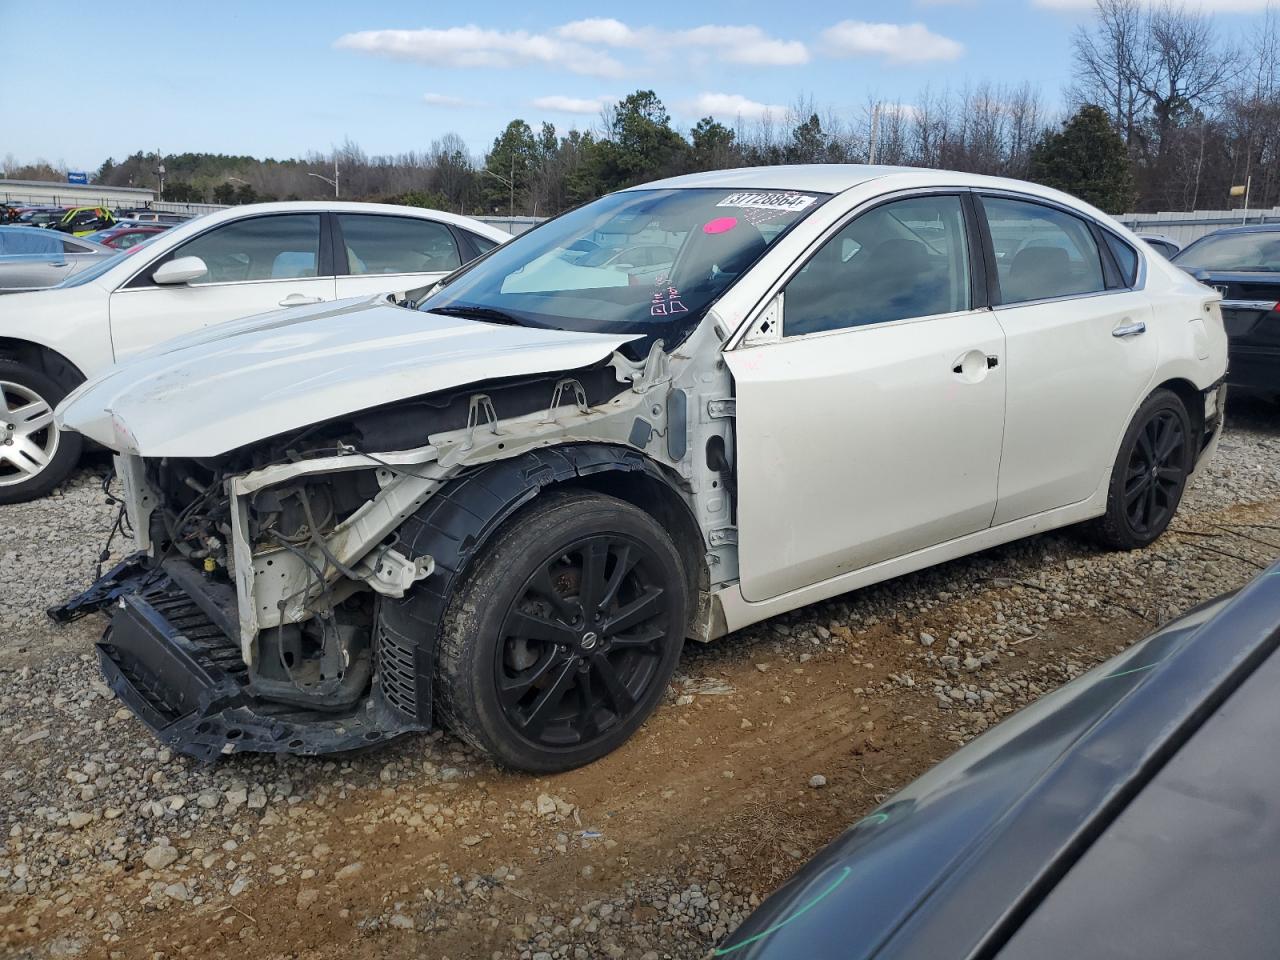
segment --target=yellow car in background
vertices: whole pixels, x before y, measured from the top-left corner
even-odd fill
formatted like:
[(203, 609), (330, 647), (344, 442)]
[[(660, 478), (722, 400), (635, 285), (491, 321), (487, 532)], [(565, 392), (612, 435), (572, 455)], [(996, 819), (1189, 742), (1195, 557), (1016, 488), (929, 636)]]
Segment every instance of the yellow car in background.
[(53, 229), (76, 236), (84, 236), (115, 224), (116, 220), (109, 210), (101, 207), (75, 207), (67, 210), (61, 219), (52, 225)]

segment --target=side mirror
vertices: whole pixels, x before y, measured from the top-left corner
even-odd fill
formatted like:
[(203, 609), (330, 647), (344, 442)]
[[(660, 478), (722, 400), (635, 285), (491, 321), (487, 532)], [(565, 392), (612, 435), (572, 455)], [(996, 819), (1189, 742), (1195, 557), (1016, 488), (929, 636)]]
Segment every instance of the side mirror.
[(201, 278), (207, 275), (208, 271), (207, 265), (200, 257), (188, 256), (175, 259), (164, 264), (157, 269), (151, 278), (155, 283), (164, 285), (185, 284)]

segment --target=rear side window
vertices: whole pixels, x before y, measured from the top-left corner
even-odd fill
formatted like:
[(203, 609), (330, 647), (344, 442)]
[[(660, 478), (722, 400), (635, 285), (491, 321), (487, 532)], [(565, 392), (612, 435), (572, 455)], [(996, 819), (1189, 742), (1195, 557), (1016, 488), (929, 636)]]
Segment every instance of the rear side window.
[(988, 222), (998, 270), (1002, 303), (1007, 304), (1099, 292), (1106, 289), (1100, 254), (1091, 230), (1085, 220), (1055, 208), (1031, 202), (999, 197), (982, 197), (982, 203)]
[(311, 277), (316, 277), (320, 238), (320, 216), (316, 214), (286, 214), (251, 219), (227, 224), (193, 239), (174, 252), (173, 258), (192, 256), (203, 258), (209, 273), (197, 284)]
[(1136, 282), (1138, 267), (1138, 254), (1131, 246), (1112, 233), (1103, 230), (1103, 235), (1120, 271), (1123, 286), (1132, 287)]
[(477, 255), (481, 255), (498, 245), (496, 241), (490, 239), (468, 231), (467, 236), (476, 251)]
[(450, 230), (442, 224), (427, 219), (375, 215), (339, 214), (338, 218), (344, 242), (348, 275), (423, 273), (452, 271), (462, 264), (457, 244)]
[(50, 255), (60, 253), (63, 248), (62, 236), (54, 233), (26, 228), (15, 228), (11, 230), (0, 231), (0, 254), (9, 255)]

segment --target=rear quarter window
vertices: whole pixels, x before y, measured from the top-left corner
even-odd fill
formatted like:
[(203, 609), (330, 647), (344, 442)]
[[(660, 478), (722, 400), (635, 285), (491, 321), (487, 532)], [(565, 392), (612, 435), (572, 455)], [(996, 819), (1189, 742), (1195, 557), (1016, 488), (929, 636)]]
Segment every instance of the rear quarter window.
[(1124, 286), (1131, 287), (1135, 285), (1138, 271), (1138, 253), (1127, 243), (1112, 233), (1104, 231), (1104, 236), (1108, 247), (1118, 266)]

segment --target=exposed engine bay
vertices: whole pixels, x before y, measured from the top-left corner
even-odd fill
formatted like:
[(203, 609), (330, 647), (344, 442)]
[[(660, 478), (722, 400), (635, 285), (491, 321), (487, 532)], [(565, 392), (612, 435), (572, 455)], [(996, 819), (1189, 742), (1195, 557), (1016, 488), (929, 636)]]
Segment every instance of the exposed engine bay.
[[(105, 675), (117, 692), (165, 741), (203, 760), (240, 749), (316, 753), (347, 749), (431, 725), (431, 638), (412, 637), (424, 604), (447, 601), (449, 580), (474, 546), (501, 515), (552, 482), (600, 483), (604, 475), (635, 473), (667, 489), (697, 550), (689, 568), (702, 570), (692, 588), (702, 599), (690, 633), (707, 640), (715, 629), (708, 602), (711, 584), (737, 575), (734, 540), (710, 534), (732, 524), (732, 504), (719, 490), (699, 506), (698, 492), (730, 487), (731, 423), (706, 398), (727, 396), (727, 374), (680, 365), (699, 382), (697, 396), (672, 381), (671, 359), (658, 344), (639, 362), (617, 353), (606, 363), (553, 375), (512, 378), (361, 411), (208, 458), (120, 456), (115, 459), (139, 552), (53, 615), (63, 620), (114, 603), (113, 624), (99, 647)], [(483, 475), (514, 491), (510, 504), (490, 503), (491, 493), (461, 507), (462, 520), (426, 519), (438, 494), (467, 486), (460, 479)], [(473, 521), (474, 530), (452, 528)]]

